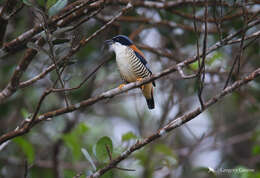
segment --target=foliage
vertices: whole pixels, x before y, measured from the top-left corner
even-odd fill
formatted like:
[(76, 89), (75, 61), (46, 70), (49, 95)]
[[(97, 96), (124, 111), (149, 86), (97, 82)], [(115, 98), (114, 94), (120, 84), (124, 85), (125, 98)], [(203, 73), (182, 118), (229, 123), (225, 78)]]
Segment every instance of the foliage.
[(109, 150), (112, 156), (113, 150), (113, 145), (112, 141), (109, 137), (105, 136), (101, 138), (97, 141), (96, 145), (94, 145), (93, 150), (94, 148), (94, 153), (96, 157), (99, 161), (103, 162), (107, 160), (109, 160), (109, 156), (108, 152)]

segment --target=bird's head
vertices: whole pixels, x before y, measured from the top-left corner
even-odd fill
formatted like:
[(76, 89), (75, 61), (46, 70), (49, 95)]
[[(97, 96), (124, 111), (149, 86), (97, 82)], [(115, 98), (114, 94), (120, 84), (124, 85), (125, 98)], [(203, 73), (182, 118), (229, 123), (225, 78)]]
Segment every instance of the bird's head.
[(105, 42), (106, 44), (112, 47), (112, 49), (115, 49), (116, 47), (131, 46), (133, 45), (132, 39), (131, 41), (127, 36), (123, 35), (118, 35), (112, 38), (113, 39), (107, 40)]

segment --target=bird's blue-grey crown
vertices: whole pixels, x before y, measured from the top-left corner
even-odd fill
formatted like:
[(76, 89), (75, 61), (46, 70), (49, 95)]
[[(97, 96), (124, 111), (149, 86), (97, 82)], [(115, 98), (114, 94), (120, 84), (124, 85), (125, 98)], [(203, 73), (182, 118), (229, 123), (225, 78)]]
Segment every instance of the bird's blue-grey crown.
[(130, 40), (127, 36), (123, 35), (119, 35), (112, 38), (112, 39), (114, 42), (118, 42), (123, 45), (129, 46), (133, 44), (132, 40)]
[(118, 35), (114, 37), (110, 40), (106, 40), (107, 45), (108, 44), (111, 44), (117, 42), (123, 45), (128, 46), (133, 45), (132, 39), (131, 41), (127, 36), (123, 35)]

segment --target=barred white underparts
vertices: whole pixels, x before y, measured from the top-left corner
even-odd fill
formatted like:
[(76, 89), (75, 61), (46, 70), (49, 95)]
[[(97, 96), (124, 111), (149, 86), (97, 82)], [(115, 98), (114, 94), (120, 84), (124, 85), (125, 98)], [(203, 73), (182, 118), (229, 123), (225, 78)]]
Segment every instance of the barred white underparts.
[[(119, 53), (121, 60), (117, 62), (121, 77), (124, 80), (127, 82), (132, 82), (136, 81), (136, 78), (145, 78), (151, 76), (151, 74), (145, 65), (140, 61), (131, 48), (125, 48), (123, 54), (121, 52), (121, 54)], [(124, 58), (127, 60), (122, 60), (122, 58)], [(134, 75), (129, 75), (129, 72), (130, 73)], [(134, 78), (129, 76), (135, 76)], [(124, 65), (122, 64), (123, 62), (124, 64)], [(126, 74), (127, 72), (128, 74)], [(125, 69), (122, 69), (123, 68)]]
[(151, 74), (147, 68), (137, 57), (134, 53), (134, 52), (131, 48), (131, 52), (130, 63), (131, 67), (136, 76), (140, 78), (145, 78), (151, 76)]

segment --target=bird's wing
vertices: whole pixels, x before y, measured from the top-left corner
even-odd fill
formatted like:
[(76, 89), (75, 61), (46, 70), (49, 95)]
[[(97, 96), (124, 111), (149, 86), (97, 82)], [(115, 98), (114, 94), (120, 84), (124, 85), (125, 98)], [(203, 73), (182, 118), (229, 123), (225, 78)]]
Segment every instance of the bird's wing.
[(142, 51), (140, 51), (134, 44), (132, 45), (128, 46), (136, 52), (140, 54), (143, 58), (145, 62), (146, 62), (144, 54), (143, 55)]
[[(137, 57), (147, 69), (152, 76), (152, 73), (147, 62), (143, 56), (144, 55), (141, 55), (138, 51), (134, 50), (135, 54)], [(154, 81), (152, 82), (155, 87), (155, 82)]]

